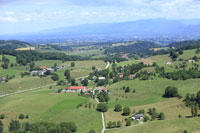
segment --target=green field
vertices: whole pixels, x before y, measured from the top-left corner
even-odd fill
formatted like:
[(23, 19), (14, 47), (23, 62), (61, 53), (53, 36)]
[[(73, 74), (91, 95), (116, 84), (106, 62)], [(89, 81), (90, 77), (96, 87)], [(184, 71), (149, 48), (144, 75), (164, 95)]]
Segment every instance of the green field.
[(0, 84), (0, 94), (4, 94), (11, 93), (21, 90), (25, 90), (39, 87), (52, 84), (54, 83), (51, 79), (50, 77), (41, 78), (36, 76), (37, 77), (33, 77), (32, 76), (28, 77), (24, 77), (24, 78), (19, 77), (12, 79), (7, 82), (3, 83)]
[[(122, 116), (120, 111), (119, 113), (113, 111), (114, 107), (117, 103), (121, 104), (123, 107), (127, 106), (131, 107), (131, 111), (135, 110), (138, 111), (141, 109), (145, 109), (145, 112), (147, 112), (149, 108), (155, 107), (158, 112), (164, 112), (166, 116), (166, 120), (161, 121), (157, 120), (149, 122), (142, 124), (134, 124), (130, 127), (127, 127), (123, 129), (117, 130), (113, 129), (106, 132), (114, 132), (118, 133), (123, 132), (129, 133), (131, 132), (135, 133), (140, 132), (144, 133), (148, 132), (155, 133), (153, 132), (159, 133), (163, 128), (163, 132), (172, 132), (176, 133), (181, 132), (186, 129), (190, 131), (200, 130), (199, 126), (200, 118), (185, 118), (191, 115), (190, 108), (186, 107), (182, 99), (178, 99), (174, 98), (171, 99), (161, 98), (164, 93), (164, 89), (168, 86), (173, 86), (178, 87), (180, 94), (184, 97), (186, 93), (195, 93), (200, 90), (200, 79), (195, 79), (183, 81), (177, 81), (162, 79), (157, 79), (159, 80), (145, 81), (136, 80), (128, 81), (122, 81), (113, 85), (109, 86), (110, 92), (110, 100), (108, 104), (109, 108), (109, 111), (105, 113), (106, 123), (110, 121), (122, 121), (122, 124), (125, 125), (124, 119), (132, 116)], [(124, 86), (130, 86), (131, 90), (129, 93), (125, 93), (124, 90), (118, 89)], [(178, 114), (182, 114), (182, 118), (178, 118)], [(132, 90), (135, 89), (136, 93), (132, 94)], [(194, 125), (192, 126), (187, 125), (191, 122)], [(162, 126), (162, 124), (169, 125), (167, 126)], [(175, 128), (171, 128), (174, 126)]]
[(3, 121), (5, 125), (5, 129), (7, 129), (8, 123), (9, 123), (11, 119), (17, 119), (17, 116), (21, 113), (27, 114), (30, 115), (30, 119), (27, 121), (35, 122), (44, 121), (57, 123), (60, 122), (66, 122), (71, 121), (75, 122), (78, 128), (78, 133), (88, 132), (89, 130), (93, 129), (97, 131), (98, 133), (101, 129), (101, 117), (99, 112), (92, 108), (91, 109), (82, 107), (82, 108), (77, 109), (76, 106), (81, 103), (87, 102), (89, 100), (88, 99), (80, 96), (76, 93), (61, 94), (55, 93), (56, 89), (44, 89), (42, 90), (34, 91), (16, 95), (11, 96), (2, 98), (0, 98), (0, 105), (1, 107), (0, 112), (5, 114), (7, 119), (3, 120)]
[[(71, 67), (71, 62), (73, 61), (69, 61), (61, 64), (63, 65), (67, 65), (68, 67), (67, 69), (71, 70), (71, 76), (74, 78), (78, 78), (83, 77), (89, 75), (90, 72), (92, 72), (92, 66), (94, 66), (98, 69), (104, 69), (106, 65), (107, 64), (103, 61), (99, 60), (90, 60), (86, 61), (74, 61), (75, 65), (75, 67)], [(59, 70), (55, 72), (59, 75), (60, 79), (65, 79), (64, 74), (64, 73), (66, 69), (61, 69), (63, 70)]]

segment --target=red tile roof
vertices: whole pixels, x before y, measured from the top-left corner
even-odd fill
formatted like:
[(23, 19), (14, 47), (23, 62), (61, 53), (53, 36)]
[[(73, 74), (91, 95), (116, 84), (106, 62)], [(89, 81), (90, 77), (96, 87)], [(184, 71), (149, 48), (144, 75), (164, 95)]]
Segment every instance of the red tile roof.
[(47, 67), (43, 66), (38, 67), (41, 69), (47, 69)]
[(82, 89), (80, 90), (85, 89), (85, 86), (69, 86), (71, 87), (66, 87), (67, 90), (79, 90)]

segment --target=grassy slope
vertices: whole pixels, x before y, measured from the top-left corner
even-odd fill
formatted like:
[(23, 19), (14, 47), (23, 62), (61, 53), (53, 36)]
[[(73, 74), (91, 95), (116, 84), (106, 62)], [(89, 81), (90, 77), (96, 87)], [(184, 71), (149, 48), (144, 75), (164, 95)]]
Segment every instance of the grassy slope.
[[(14, 67), (16, 66), (12, 67), (8, 66), (10, 67), (7, 69), (2, 69), (4, 68), (0, 67), (0, 76), (5, 77), (8, 75), (10, 76), (15, 75), (15, 76), (19, 76), (21, 72), (28, 71), (26, 70), (27, 66), (20, 66)], [(11, 63), (15, 64), (16, 62), (16, 57), (7, 55), (5, 55), (10, 61), (10, 65)], [(2, 59), (2, 57), (0, 54), (0, 59)], [(0, 66), (2, 63), (3, 62), (0, 62)]]
[(76, 124), (78, 128), (78, 132), (83, 133), (81, 132), (86, 132), (91, 129), (94, 129), (99, 132), (101, 129), (101, 118), (100, 113), (93, 109), (84, 108), (76, 109), (76, 106), (81, 103), (88, 101), (88, 99), (83, 97), (78, 96), (77, 93), (63, 94), (58, 94), (54, 93), (55, 90), (44, 89), (44, 90), (35, 91), (16, 95), (3, 98), (0, 99), (1, 112), (6, 114), (8, 118), (7, 118), (2, 122), (4, 122), (6, 127), (5, 128), (7, 127), (9, 122), (12, 118), (16, 119), (19, 114), (22, 113), (30, 115), (31, 118), (28, 120), (34, 122), (40, 121), (55, 122), (74, 121)]
[(18, 77), (16, 78), (15, 78), (6, 83), (1, 83), (0, 88), (0, 94), (3, 94), (15, 92), (19, 90), (25, 90), (34, 88), (43, 86), (52, 84), (54, 83), (51, 79), (50, 77), (45, 78), (35, 77), (28, 77), (20, 78), (22, 77)]
[[(103, 61), (99, 60), (90, 60), (86, 61), (75, 61), (75, 67), (71, 68), (73, 67), (69, 67), (71, 66), (71, 62), (70, 61), (68, 62), (63, 63), (63, 65), (65, 65), (70, 66), (67, 68), (73, 71), (71, 71), (71, 75), (73, 78), (77, 78), (82, 77), (88, 75), (91, 71), (92, 73), (92, 66), (94, 66), (99, 69), (104, 69), (106, 65), (107, 64)], [(65, 79), (64, 75), (64, 71), (67, 69), (63, 69), (56, 72), (59, 75), (60, 79)]]

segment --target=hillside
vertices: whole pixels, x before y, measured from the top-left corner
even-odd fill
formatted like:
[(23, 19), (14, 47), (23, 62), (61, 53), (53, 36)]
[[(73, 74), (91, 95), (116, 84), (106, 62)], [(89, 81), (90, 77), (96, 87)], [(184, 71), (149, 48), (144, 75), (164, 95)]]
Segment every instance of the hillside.
[(7, 41), (3, 40), (0, 40), (0, 48), (3, 49), (14, 50), (12, 49), (22, 48), (29, 47), (32, 45), (30, 44), (29, 43), (16, 40), (11, 40)]
[(132, 42), (126, 43), (123, 45), (111, 47), (105, 50), (105, 53), (122, 53), (137, 54), (143, 53), (144, 54), (150, 55), (152, 53), (150, 49), (153, 48), (157, 48), (161, 47), (160, 45), (153, 42), (141, 41), (137, 41), (139, 42)]

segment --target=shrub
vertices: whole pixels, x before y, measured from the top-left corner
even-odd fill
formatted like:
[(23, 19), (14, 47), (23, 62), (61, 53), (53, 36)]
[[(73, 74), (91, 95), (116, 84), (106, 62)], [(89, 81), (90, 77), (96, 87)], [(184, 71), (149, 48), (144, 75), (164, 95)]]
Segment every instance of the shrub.
[(165, 94), (162, 96), (168, 98), (173, 97), (177, 97), (178, 95), (178, 88), (170, 86), (168, 86), (165, 90)]
[(20, 114), (18, 118), (20, 119), (24, 119), (25, 118), (24, 114)]
[(119, 121), (118, 120), (117, 125), (118, 128), (121, 127), (121, 122)]
[(157, 117), (161, 120), (164, 120), (165, 118), (165, 116), (163, 112), (160, 112), (159, 116)]
[(129, 116), (131, 112), (129, 107), (124, 107), (122, 115), (127, 116), (128, 114)]
[(126, 125), (124, 126), (131, 126), (131, 119), (127, 119), (126, 121)]
[(144, 116), (144, 122), (146, 122), (150, 119), (149, 118), (148, 116)]
[(5, 115), (3, 114), (1, 114), (0, 117), (0, 119), (5, 119)]
[(118, 103), (115, 107), (114, 111), (117, 112), (123, 111), (122, 110), (122, 106), (119, 104)]
[(97, 110), (101, 112), (107, 112), (108, 108), (107, 104), (103, 103), (99, 103), (97, 106)]

